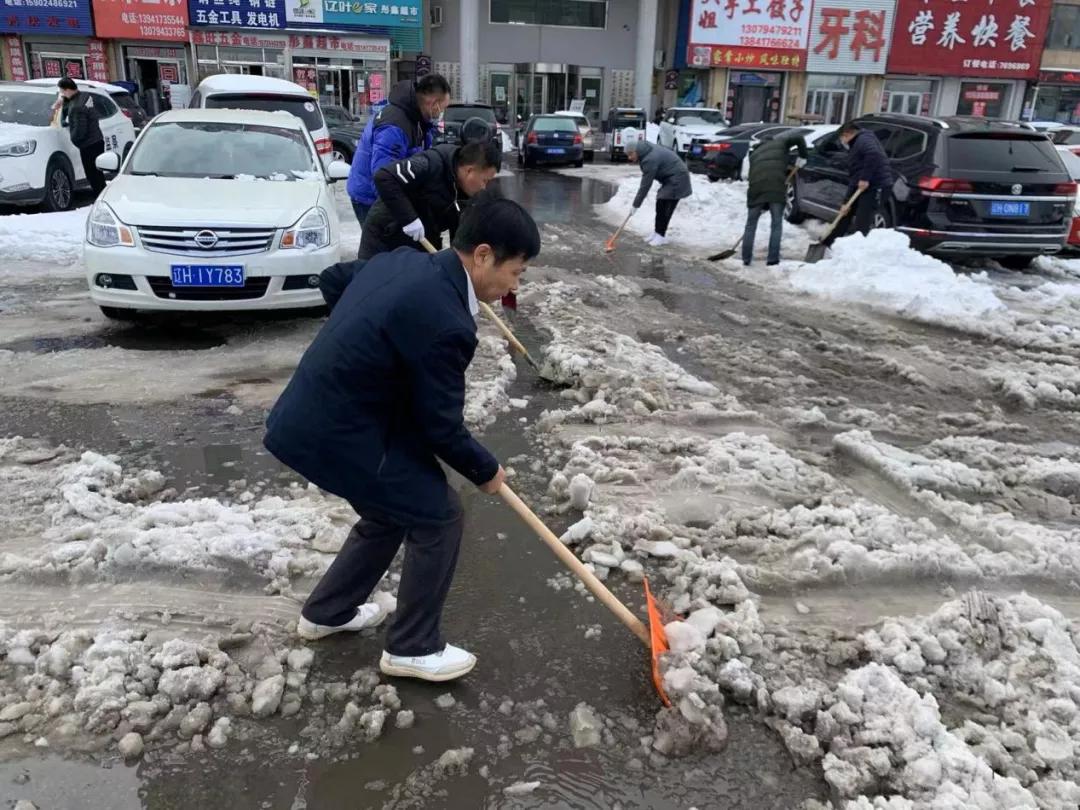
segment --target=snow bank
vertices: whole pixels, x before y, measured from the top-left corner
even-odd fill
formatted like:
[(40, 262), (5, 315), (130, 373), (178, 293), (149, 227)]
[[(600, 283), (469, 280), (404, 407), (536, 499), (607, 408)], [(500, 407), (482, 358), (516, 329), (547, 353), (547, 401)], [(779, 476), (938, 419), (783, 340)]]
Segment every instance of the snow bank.
[(857, 234), (840, 239), (834, 244), (832, 256), (816, 264), (801, 264), (795, 268), (786, 267), (777, 271), (794, 289), (838, 302), (862, 304), (881, 311), (915, 321), (962, 328), (981, 327), (985, 316), (1006, 309), (989, 285), (975, 279), (985, 279), (985, 273), (974, 277), (956, 274), (947, 264), (911, 249), (906, 235), (894, 230), (873, 230), (867, 237)]
[(35, 278), (43, 274), (79, 277), (80, 271), (70, 265), (80, 263), (88, 213), (88, 207), (65, 212), (17, 214), (0, 217), (0, 254), (4, 259), (4, 265), (0, 272), (0, 277), (6, 278), (17, 274), (10, 263), (21, 262), (41, 262), (45, 267), (38, 266), (33, 268)]

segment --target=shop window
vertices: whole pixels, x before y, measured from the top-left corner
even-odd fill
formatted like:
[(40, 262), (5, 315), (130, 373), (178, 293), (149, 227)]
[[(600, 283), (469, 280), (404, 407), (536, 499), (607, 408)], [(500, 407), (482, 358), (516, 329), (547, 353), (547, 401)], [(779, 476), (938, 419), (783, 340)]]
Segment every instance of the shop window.
[(957, 115), (967, 115), (979, 117), (996, 118), (1004, 117), (1009, 94), (1010, 86), (1006, 84), (974, 82), (962, 82), (960, 90), (960, 96), (957, 108)]
[(606, 28), (607, 0), (490, 0), (490, 22), (497, 23), (594, 28)]
[(1055, 3), (1052, 8), (1051, 16), (1047, 39), (1046, 47), (1050, 49), (1080, 49), (1080, 6), (1060, 4)]

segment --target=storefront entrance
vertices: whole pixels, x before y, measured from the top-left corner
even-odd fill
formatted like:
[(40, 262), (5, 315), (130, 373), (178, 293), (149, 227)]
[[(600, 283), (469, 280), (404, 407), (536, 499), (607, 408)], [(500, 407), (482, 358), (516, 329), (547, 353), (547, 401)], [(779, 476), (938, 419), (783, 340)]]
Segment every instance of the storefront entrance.
[(887, 80), (882, 96), (881, 111), (895, 113), (915, 115), (930, 115), (931, 111), (934, 89), (934, 82), (930, 80)]
[(514, 114), (523, 122), (533, 115), (550, 113), (569, 109), (571, 101), (583, 98), (585, 114), (594, 126), (600, 126), (603, 85), (602, 69), (572, 65), (545, 63), (515, 64), (513, 73), (493, 70), (490, 75), (490, 102), (496, 110), (496, 117), (509, 115), (512, 97)]
[(805, 112), (810, 120), (824, 124), (834, 124), (839, 125), (854, 116), (859, 81), (858, 77), (832, 74), (811, 74), (808, 78)]
[(776, 72), (764, 72), (730, 71), (726, 110), (727, 116), (731, 124), (758, 122), (776, 122), (780, 120), (783, 74)]
[(186, 106), (191, 92), (185, 55), (183, 48), (143, 46), (125, 46), (123, 52), (126, 79), (137, 84), (137, 94), (142, 106), (151, 116), (169, 108)]

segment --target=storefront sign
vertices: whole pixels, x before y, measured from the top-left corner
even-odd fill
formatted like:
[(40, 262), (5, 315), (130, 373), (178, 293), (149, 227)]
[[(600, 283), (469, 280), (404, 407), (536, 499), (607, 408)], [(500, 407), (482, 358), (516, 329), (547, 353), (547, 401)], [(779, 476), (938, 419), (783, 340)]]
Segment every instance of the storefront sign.
[(288, 43), (288, 39), (285, 35), (278, 36), (262, 33), (221, 32), (194, 30), (190, 33), (194, 45), (216, 45), (230, 47), (242, 47), (284, 50)]
[(279, 29), (285, 27), (284, 0), (188, 0), (189, 10), (189, 21), (191, 26), (210, 26), (232, 28), (265, 29)]
[(416, 63), (415, 74), (418, 79), (430, 74), (433, 68), (432, 64), (432, 60), (429, 55), (419, 54), (416, 59)]
[(93, 0), (95, 30), (98, 36), (111, 38), (183, 41), (187, 39), (188, 10), (185, 0)]
[(380, 73), (372, 73), (368, 79), (368, 99), (370, 104), (377, 104), (381, 102), (385, 99), (384, 88), (384, 76)]
[(29, 77), (22, 44), (21, 37), (14, 35), (4, 37), (7, 48), (7, 73), (11, 80), (19, 82), (28, 80)]
[(58, 35), (93, 35), (91, 20), (90, 0), (2, 0), (0, 7), (0, 32)]
[(126, 54), (129, 58), (136, 58), (158, 60), (178, 60), (184, 58), (184, 53), (182, 49), (174, 48), (135, 46), (130, 46), (124, 49)]
[(1068, 84), (1080, 84), (1080, 72), (1068, 71), (1044, 71), (1039, 72), (1038, 79), (1039, 82)]
[(348, 54), (357, 58), (366, 58), (384, 60), (389, 59), (390, 45), (389, 39), (367, 39), (343, 37), (331, 35), (303, 35), (293, 34), (288, 37), (290, 47), (295, 55), (326, 55), (326, 52)]
[(693, 67), (725, 66), (768, 67), (784, 70), (800, 70), (804, 68), (811, 20), (810, 0), (693, 0), (691, 8), (688, 62)]
[(923, 74), (931, 73), (950, 76), (1017, 78), (1033, 78), (1038, 75), (1041, 55), (1053, 0), (972, 0), (959, 4), (951, 0), (898, 0), (895, 30), (887, 66), (890, 73)]
[(159, 73), (159, 77), (162, 82), (167, 82), (171, 84), (177, 84), (179, 81), (179, 68), (178, 64), (162, 63), (158, 65)]
[(93, 38), (88, 40), (87, 79), (106, 82), (110, 81), (105, 45), (104, 40)]
[(895, 0), (816, 0), (813, 12), (807, 66), (809, 72), (852, 74), (885, 74), (895, 11)]
[(326, 25), (345, 27), (358, 27), (381, 26), (418, 28), (422, 25), (421, 0), (408, 0), (391, 4), (386, 3), (364, 2), (357, 0), (282, 0), (285, 10), (285, 18), (289, 26)]

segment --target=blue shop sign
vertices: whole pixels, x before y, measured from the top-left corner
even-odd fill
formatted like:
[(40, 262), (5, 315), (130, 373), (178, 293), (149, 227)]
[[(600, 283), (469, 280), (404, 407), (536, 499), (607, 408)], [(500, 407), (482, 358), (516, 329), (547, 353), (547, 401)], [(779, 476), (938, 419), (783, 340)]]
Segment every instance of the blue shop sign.
[(419, 28), (422, 23), (422, 12), (420, 0), (390, 3), (376, 2), (362, 2), (358, 0), (281, 0), (286, 6), (286, 19), (290, 26), (328, 26), (334, 28), (406, 27)]
[(266, 29), (281, 29), (285, 27), (285, 0), (188, 0), (189, 8), (189, 25), (194, 26), (210, 26), (222, 28)]
[(84, 36), (93, 34), (91, 18), (91, 0), (0, 0), (0, 32), (5, 33)]

